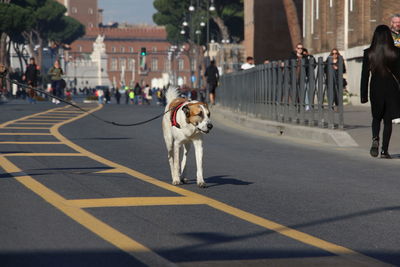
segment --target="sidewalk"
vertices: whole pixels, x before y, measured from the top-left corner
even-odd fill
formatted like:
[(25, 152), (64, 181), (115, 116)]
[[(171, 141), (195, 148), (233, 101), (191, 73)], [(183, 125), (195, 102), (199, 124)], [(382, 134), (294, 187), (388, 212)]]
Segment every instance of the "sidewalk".
[[(371, 144), (372, 132), (371, 127), (372, 117), (371, 112), (369, 106), (356, 106), (348, 105), (344, 107), (345, 112), (344, 113), (345, 131), (350, 134), (352, 138), (356, 141), (360, 148), (369, 149)], [(398, 154), (400, 151), (400, 124), (393, 124), (393, 130), (389, 148), (389, 152)], [(383, 128), (383, 124), (381, 127), (381, 133)]]
[[(270, 135), (283, 136), (311, 141), (343, 147), (357, 147), (364, 150), (369, 150), (371, 143), (371, 123), (372, 119), (369, 105), (361, 106), (346, 105), (344, 108), (344, 118), (345, 128), (343, 131), (339, 130), (323, 129), (316, 127), (301, 126), (294, 124), (284, 124), (279, 122), (263, 120), (249, 117), (236, 113), (234, 113), (218, 105), (212, 108), (214, 111), (212, 116), (219, 122), (227, 123), (231, 126), (235, 127), (235, 125), (245, 130), (254, 131), (260, 131)], [(398, 153), (400, 150), (400, 125), (393, 124), (393, 131), (390, 146), (390, 152)]]

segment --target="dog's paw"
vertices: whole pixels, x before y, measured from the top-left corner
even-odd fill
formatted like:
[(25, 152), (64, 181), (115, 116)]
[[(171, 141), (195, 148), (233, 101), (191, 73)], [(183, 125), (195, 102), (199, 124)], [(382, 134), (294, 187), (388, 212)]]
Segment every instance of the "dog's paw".
[(173, 181), (172, 184), (175, 185), (181, 185), (184, 183), (181, 181)]
[(187, 184), (189, 181), (189, 179), (187, 178), (181, 178), (181, 182), (184, 184)]
[(208, 185), (204, 182), (199, 182), (201, 183), (197, 183), (198, 187), (202, 188), (206, 188), (207, 186)]

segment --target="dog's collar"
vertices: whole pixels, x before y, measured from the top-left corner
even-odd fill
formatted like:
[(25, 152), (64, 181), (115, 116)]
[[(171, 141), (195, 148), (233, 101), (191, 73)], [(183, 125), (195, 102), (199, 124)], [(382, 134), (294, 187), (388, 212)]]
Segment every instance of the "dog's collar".
[(183, 102), (177, 106), (172, 110), (171, 118), (171, 122), (172, 126), (174, 126), (178, 128), (181, 128), (180, 125), (177, 121), (177, 113), (179, 109), (183, 106), (189, 102), (186, 101), (184, 102)]

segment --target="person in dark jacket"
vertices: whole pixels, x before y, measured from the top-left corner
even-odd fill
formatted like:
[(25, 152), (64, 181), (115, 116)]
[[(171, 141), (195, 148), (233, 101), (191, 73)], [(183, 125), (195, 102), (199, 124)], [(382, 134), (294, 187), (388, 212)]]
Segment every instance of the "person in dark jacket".
[[(392, 119), (400, 117), (400, 89), (398, 83), (400, 76), (400, 49), (395, 47), (389, 27), (385, 25), (379, 25), (375, 30), (370, 47), (364, 51), (362, 69), (360, 93), (361, 99), (361, 103), (368, 103), (368, 88), (369, 86), (369, 98), (371, 102), (372, 120), (372, 145), (370, 151), (371, 156), (377, 157), (379, 153), (379, 137), (381, 121), (383, 120), (384, 124), (383, 136), (381, 152), (381, 158), (391, 158), (388, 149), (392, 131)], [(370, 73), (372, 78), (368, 86)]]
[[(343, 57), (342, 56), (337, 48), (333, 48), (325, 62), (326, 63), (325, 68), (325, 72), (327, 76), (328, 74), (328, 68), (329, 64), (328, 64), (330, 57), (332, 61), (332, 63), (331, 67), (333, 68), (333, 104), (337, 106), (339, 105), (338, 97), (339, 89), (339, 58), (342, 58), (342, 62), (343, 74), (346, 73), (346, 68)], [(343, 90), (345, 90), (347, 85), (347, 83), (346, 79), (342, 77), (343, 85)], [(328, 79), (326, 81), (328, 84)]]
[(136, 84), (133, 90), (134, 94), (134, 102), (137, 106), (137, 104), (141, 104), (142, 102), (141, 96), (142, 94), (142, 89), (140, 85), (138, 84), (140, 83), (136, 83)]
[[(39, 66), (36, 65), (35, 60), (32, 56), (30, 59), (29, 65), (27, 65), (25, 73), (23, 77), (23, 81), (24, 79), (30, 87), (35, 88), (36, 88), (38, 84), (39, 72)], [(35, 99), (36, 95), (35, 90), (31, 89), (28, 89), (28, 98), (30, 103), (36, 103)]]
[(205, 76), (207, 80), (207, 84), (209, 95), (209, 97), (211, 105), (214, 105), (215, 103), (215, 95), (216, 87), (218, 86), (219, 74), (218, 68), (216, 67), (215, 62), (214, 60), (211, 60), (210, 64), (206, 69), (204, 76)]

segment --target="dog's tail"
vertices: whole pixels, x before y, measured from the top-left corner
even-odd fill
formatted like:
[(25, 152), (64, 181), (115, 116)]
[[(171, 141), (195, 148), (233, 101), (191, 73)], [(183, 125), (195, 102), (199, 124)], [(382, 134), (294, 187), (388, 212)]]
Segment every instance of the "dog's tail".
[(171, 103), (172, 101), (173, 100), (179, 97), (179, 93), (178, 88), (170, 86), (168, 89), (167, 89), (165, 97), (166, 95), (167, 104)]

